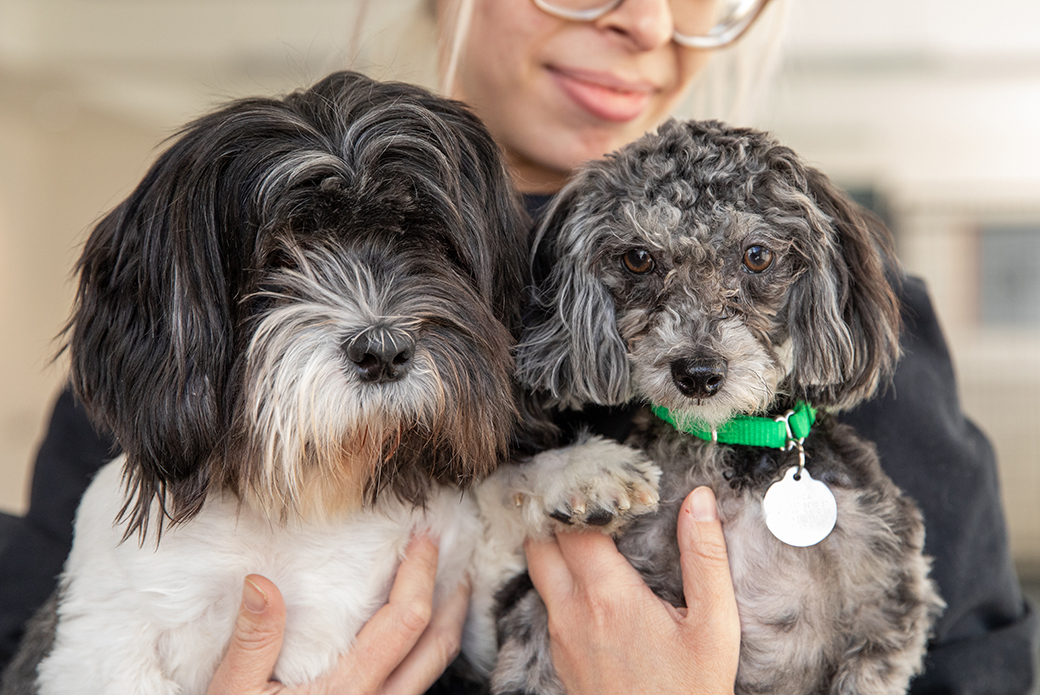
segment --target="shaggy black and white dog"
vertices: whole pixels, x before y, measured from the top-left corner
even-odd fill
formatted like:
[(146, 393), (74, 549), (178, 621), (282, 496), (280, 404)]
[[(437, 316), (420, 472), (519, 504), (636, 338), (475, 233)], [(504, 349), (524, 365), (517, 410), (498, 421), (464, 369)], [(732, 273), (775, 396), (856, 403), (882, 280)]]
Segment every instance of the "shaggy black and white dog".
[[(931, 624), (942, 604), (928, 576), (920, 513), (881, 470), (874, 448), (828, 414), (870, 397), (891, 372), (898, 358), (899, 306), (887, 277), (896, 276), (888, 233), (789, 150), (761, 133), (710, 123), (672, 122), (603, 161), (592, 163), (557, 197), (535, 239), (536, 308), (517, 353), (520, 379), (558, 407), (646, 402), (629, 442), (662, 469), (659, 510), (636, 518), (617, 540), (621, 550), (662, 598), (680, 607), (684, 603), (675, 534), (678, 506), (693, 487), (707, 484), (716, 491), (743, 630), (737, 693), (903, 693), (920, 666)], [(493, 687), (499, 693), (562, 693), (552, 667), (543, 603), (532, 590), (504, 609), (499, 623), (501, 649)], [(563, 513), (563, 523), (586, 524)]]
[(288, 617), (284, 643), (274, 676), (289, 686), (319, 677), (349, 648), (358, 629), (386, 599), (393, 575), (412, 532), (427, 529), (440, 539), (439, 596), (452, 591), (467, 571), (481, 530), (474, 501), (460, 492), (490, 472), (507, 454), (517, 418), (511, 349), (519, 323), (526, 222), (494, 142), (468, 110), (416, 88), (341, 72), (286, 98), (237, 101), (189, 125), (157, 161), (134, 192), (94, 228), (80, 260), (77, 302), (68, 330), (72, 382), (91, 415), (114, 433), (125, 454), (102, 469), (84, 496), (58, 598), (56, 636), (43, 631), (28, 641), (18, 693), (204, 693), (230, 636), (245, 574), (257, 572), (273, 580), (286, 598)]

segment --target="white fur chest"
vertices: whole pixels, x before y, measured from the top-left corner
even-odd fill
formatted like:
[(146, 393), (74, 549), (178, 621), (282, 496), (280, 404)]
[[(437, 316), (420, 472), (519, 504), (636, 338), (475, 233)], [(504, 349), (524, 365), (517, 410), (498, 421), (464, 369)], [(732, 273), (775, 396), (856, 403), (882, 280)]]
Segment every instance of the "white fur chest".
[(475, 504), (456, 490), (440, 489), (432, 493), (424, 511), (391, 500), (332, 524), (275, 524), (238, 505), (234, 499), (211, 496), (196, 519), (165, 530), (158, 546), (152, 537), (139, 547), (135, 538), (121, 544), (122, 528), (112, 524), (122, 503), (121, 458), (104, 467), (89, 488), (77, 515), (76, 536), (63, 579), (64, 592), (54, 650), (40, 666), (40, 693), (204, 693), (228, 642), (240, 601), (243, 578), (253, 572), (273, 580), (285, 598), (287, 613), (286, 636), (274, 676), (288, 685), (309, 681), (327, 671), (350, 646), (360, 627), (386, 600), (395, 570), (413, 531), (427, 529), (440, 540), (437, 596), (451, 592), (467, 571), (479, 532)]

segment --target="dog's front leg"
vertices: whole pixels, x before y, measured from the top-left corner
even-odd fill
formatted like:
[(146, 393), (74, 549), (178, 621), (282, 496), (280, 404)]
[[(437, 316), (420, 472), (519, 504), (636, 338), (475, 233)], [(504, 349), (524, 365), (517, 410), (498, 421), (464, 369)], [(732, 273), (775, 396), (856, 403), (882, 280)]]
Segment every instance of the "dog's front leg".
[(527, 537), (546, 537), (555, 530), (592, 528), (607, 533), (618, 532), (630, 519), (657, 509), (660, 470), (639, 451), (600, 437), (582, 437), (573, 445), (540, 453), (528, 461), (503, 466), (477, 487), (475, 493), (484, 529), (474, 557), (472, 600), (463, 647), (468, 659), (483, 676), (489, 674), (497, 658), (496, 614), (499, 593), (509, 582), (526, 571), (523, 543)]
[(483, 514), (489, 515), (494, 508), (511, 508), (517, 512), (523, 537), (544, 537), (555, 530), (596, 528), (605, 533), (616, 533), (631, 519), (657, 509), (658, 487), (661, 471), (639, 451), (602, 437), (585, 435), (572, 445), (542, 452), (525, 463), (501, 468), (477, 494)]

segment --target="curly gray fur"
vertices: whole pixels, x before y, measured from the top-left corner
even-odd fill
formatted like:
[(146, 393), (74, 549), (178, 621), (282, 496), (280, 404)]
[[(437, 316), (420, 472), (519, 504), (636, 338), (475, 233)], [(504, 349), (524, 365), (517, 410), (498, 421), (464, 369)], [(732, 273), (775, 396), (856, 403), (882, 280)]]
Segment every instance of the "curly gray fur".
[[(897, 275), (887, 231), (787, 148), (759, 132), (719, 124), (672, 122), (606, 159), (589, 165), (556, 199), (536, 235), (533, 259), (536, 306), (517, 354), (520, 379), (553, 405), (615, 404), (634, 399), (668, 407), (678, 419), (717, 425), (738, 414), (777, 415), (802, 399), (831, 412), (869, 398), (888, 379), (898, 359), (899, 306), (888, 278)], [(923, 554), (924, 525), (916, 506), (883, 474), (874, 448), (824, 413), (805, 443), (809, 474), (827, 484), (838, 502), (838, 525), (821, 543), (805, 548), (789, 547), (771, 535), (764, 523), (762, 499), (767, 488), (797, 461), (796, 454), (756, 447), (717, 445), (684, 435), (644, 410), (629, 441), (662, 468), (660, 510), (636, 519), (619, 538), (618, 546), (661, 598), (684, 605), (675, 533), (679, 505), (692, 488), (707, 484), (715, 490), (726, 539), (743, 634), (736, 693), (902, 693), (920, 668), (930, 629), (942, 606)], [(561, 687), (552, 674), (543, 604), (531, 591), (503, 593), (499, 624), (501, 650), (493, 685), (496, 692), (555, 693)]]

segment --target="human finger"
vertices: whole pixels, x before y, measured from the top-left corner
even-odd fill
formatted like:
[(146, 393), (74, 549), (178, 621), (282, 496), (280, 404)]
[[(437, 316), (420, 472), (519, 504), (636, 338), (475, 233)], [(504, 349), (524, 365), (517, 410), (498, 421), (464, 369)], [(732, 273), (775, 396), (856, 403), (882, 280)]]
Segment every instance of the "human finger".
[(285, 621), (285, 605), (279, 590), (271, 581), (259, 575), (251, 574), (244, 579), (242, 600), (229, 646), (207, 690), (207, 695), (241, 695), (266, 691), (281, 648)]
[(544, 539), (528, 539), (524, 545), (528, 567), (528, 573), (536, 590), (550, 609), (559, 601), (571, 595), (573, 588), (573, 581), (567, 564), (561, 552), (559, 544), (555, 538)]
[(680, 509), (677, 531), (684, 590), (687, 606), (686, 622), (703, 626), (707, 625), (723, 641), (739, 641), (739, 621), (725, 541), (714, 494), (708, 487), (698, 487), (687, 496)]
[(459, 653), (470, 595), (470, 584), (468, 580), (461, 582), (455, 592), (434, 609), (432, 618), (416, 644), (387, 680), (383, 692), (389, 695), (402, 695), (425, 692), (447, 668)]
[(610, 591), (625, 586), (644, 587), (645, 583), (626, 558), (618, 551), (615, 541), (611, 536), (596, 532), (564, 532), (556, 535), (560, 550), (575, 585), (587, 588), (595, 586)]
[(404, 660), (418, 641), (431, 620), (433, 591), (436, 574), (438, 551), (437, 543), (425, 535), (416, 535), (412, 539), (395, 577), (388, 600), (367, 622), (358, 634), (353, 648), (342, 657), (330, 679), (333, 684), (341, 684), (356, 692), (375, 692)]

